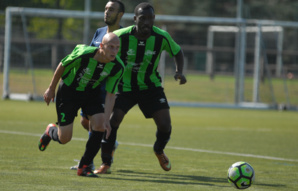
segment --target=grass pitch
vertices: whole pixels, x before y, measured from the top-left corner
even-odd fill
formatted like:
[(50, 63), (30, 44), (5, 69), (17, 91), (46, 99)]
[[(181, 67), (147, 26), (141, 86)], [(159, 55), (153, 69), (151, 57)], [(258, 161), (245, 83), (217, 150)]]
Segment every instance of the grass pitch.
[[(74, 159), (79, 159), (83, 154), (88, 134), (79, 124), (79, 118), (75, 120), (74, 132), (72, 141), (65, 145), (60, 145), (56, 142), (51, 142), (46, 151), (40, 152), (37, 147), (39, 138), (44, 131), (48, 123), (56, 121), (55, 107), (53, 103), (48, 106), (42, 102), (0, 101), (0, 183), (2, 191), (21, 190), (55, 190), (59, 191), (68, 190), (116, 190), (139, 191), (143, 190), (154, 191), (166, 190), (177, 191), (185, 190), (189, 191), (196, 190), (234, 190), (227, 181), (227, 171), (230, 165), (238, 161), (245, 161), (251, 164), (254, 168), (256, 176), (255, 182), (249, 190), (282, 190), (289, 191), (298, 189), (298, 154), (297, 150), (298, 142), (298, 118), (296, 112), (289, 112), (250, 110), (216, 109), (172, 107), (171, 111), (173, 130), (171, 139), (165, 151), (172, 163), (172, 171), (166, 172), (161, 169), (152, 149), (156, 129), (153, 121), (144, 118), (137, 107), (133, 108), (127, 115), (119, 129), (118, 140), (120, 144), (115, 154), (115, 158), (112, 168), (112, 174), (102, 175), (98, 178), (89, 178), (76, 176), (76, 171), (69, 170), (70, 166), (75, 165)], [(98, 154), (95, 160), (95, 165), (99, 166), (101, 162)]]

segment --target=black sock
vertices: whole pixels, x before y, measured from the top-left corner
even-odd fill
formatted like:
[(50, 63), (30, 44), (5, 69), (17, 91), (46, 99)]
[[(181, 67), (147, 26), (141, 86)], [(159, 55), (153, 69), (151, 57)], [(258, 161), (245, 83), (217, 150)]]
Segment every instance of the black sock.
[(101, 154), (102, 162), (110, 166), (111, 166), (112, 160), (112, 153), (115, 143), (116, 140), (118, 127), (112, 127), (111, 126), (112, 130), (108, 139), (106, 139), (106, 132), (104, 135), (101, 145), (102, 149)]
[(86, 147), (85, 152), (81, 159), (79, 166), (79, 168), (82, 168), (83, 165), (90, 165), (94, 158), (98, 152), (101, 146), (101, 142), (104, 132), (94, 131), (93, 130), (86, 144)]
[(166, 145), (170, 139), (171, 131), (167, 132), (167, 133), (159, 131), (160, 130), (157, 130), (156, 135), (156, 140), (154, 144), (154, 147), (153, 148), (156, 153), (162, 153)]

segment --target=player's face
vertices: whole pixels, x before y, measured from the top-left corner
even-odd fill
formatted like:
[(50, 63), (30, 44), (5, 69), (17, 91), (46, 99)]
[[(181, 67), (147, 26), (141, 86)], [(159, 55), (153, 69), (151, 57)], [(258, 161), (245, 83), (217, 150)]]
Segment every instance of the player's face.
[(151, 33), (151, 31), (154, 23), (155, 17), (155, 15), (152, 9), (148, 9), (142, 10), (144, 9), (139, 9), (137, 13), (138, 13), (135, 17), (135, 19), (137, 30), (138, 33), (144, 36), (152, 34)]
[(114, 25), (116, 24), (119, 12), (118, 13), (119, 9), (119, 4), (114, 2), (108, 2), (106, 5), (105, 9), (104, 22), (108, 25)]
[(112, 61), (114, 60), (119, 50), (120, 44), (120, 42), (118, 38), (116, 38), (102, 45), (102, 47), (104, 51), (104, 55), (107, 60)]

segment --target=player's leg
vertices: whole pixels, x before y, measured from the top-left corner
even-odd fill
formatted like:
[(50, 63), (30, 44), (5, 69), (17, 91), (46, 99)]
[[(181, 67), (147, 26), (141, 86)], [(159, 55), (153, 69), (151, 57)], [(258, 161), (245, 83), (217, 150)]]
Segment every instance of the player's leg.
[(172, 170), (171, 169), (171, 165), (170, 161), (164, 152), (166, 145), (170, 139), (171, 131), (171, 122), (170, 118), (169, 109), (165, 109), (158, 111), (153, 114), (153, 118), (157, 126), (156, 139), (155, 143), (153, 148), (156, 156), (157, 156), (158, 159), (161, 167), (166, 171)]
[(39, 145), (38, 146), (41, 151), (44, 151), (51, 140), (57, 141), (61, 144), (65, 144), (69, 142), (70, 141), (72, 137), (73, 127), (73, 122), (76, 115), (77, 110), (79, 109), (79, 105), (74, 103), (76, 102), (72, 100), (70, 100), (67, 96), (72, 93), (68, 91), (67, 87), (61, 83), (59, 86), (57, 93), (56, 100), (56, 109), (59, 127), (52, 123), (48, 125), (44, 133), (41, 137), (39, 141)]
[(65, 126), (60, 126), (58, 127), (54, 124), (52, 123), (48, 125), (44, 133), (41, 137), (39, 143), (39, 149), (42, 151), (44, 151), (50, 142), (51, 140), (59, 142), (61, 144), (65, 144), (69, 142), (71, 140), (72, 136), (73, 127), (73, 123), (70, 124)]
[(94, 171), (94, 173), (99, 174), (107, 174), (111, 173), (111, 172), (110, 168), (113, 160), (113, 153), (117, 136), (117, 132), (120, 125), (126, 113), (119, 109), (115, 108), (112, 114), (110, 122), (111, 126), (111, 131), (110, 135), (108, 139), (107, 140), (104, 134), (104, 136), (101, 145), (102, 143), (102, 148), (101, 153), (102, 163), (100, 167)]
[(93, 174), (93, 173), (89, 166), (98, 152), (100, 148), (101, 144), (101, 141), (103, 137), (105, 129), (104, 129), (103, 125), (104, 117), (104, 113), (98, 113), (89, 117), (90, 121), (90, 124), (92, 128), (92, 132), (86, 144), (85, 152), (80, 161), (79, 167), (77, 173), (80, 176), (97, 177), (97, 175)]
[(92, 132), (90, 135), (86, 144), (85, 151), (80, 161), (79, 166), (77, 171), (77, 175), (81, 176), (94, 177), (98, 177), (97, 175), (93, 173), (92, 168), (91, 170), (90, 165), (98, 152), (101, 146), (101, 142), (105, 130), (104, 125), (104, 108), (103, 104), (104, 102), (100, 97), (100, 92), (96, 90), (90, 92), (84, 97), (84, 101), (82, 104), (82, 108), (83, 112), (87, 115), (90, 122), (89, 126), (92, 128)]
[(171, 122), (169, 109), (164, 109), (162, 110), (157, 111), (153, 114), (153, 118), (157, 127), (156, 136), (156, 141), (154, 145), (154, 151), (157, 153), (161, 153), (164, 149), (166, 145), (170, 139), (171, 131)]
[(123, 92), (125, 93), (117, 94), (117, 96), (115, 102), (114, 109), (110, 120), (111, 128), (111, 133), (108, 139), (104, 139), (102, 143), (101, 158), (102, 156), (102, 165), (98, 169), (94, 171), (95, 173), (100, 174), (111, 173), (111, 172), (110, 168), (112, 163), (113, 157), (113, 151), (115, 144), (115, 143), (117, 136), (117, 132), (122, 121), (127, 112), (137, 103), (135, 94), (128, 92)]
[[(80, 113), (81, 117), (80, 122), (84, 129), (86, 129), (88, 132), (90, 138), (91, 132), (91, 128), (89, 124), (90, 121), (89, 121), (88, 117), (84, 114), (82, 110), (81, 111)], [(70, 170), (77, 170), (79, 165), (79, 161), (77, 164), (77, 165), (72, 166), (71, 165)], [(95, 168), (93, 161), (90, 166), (93, 171)], [(75, 161), (77, 161), (76, 159)]]
[(157, 127), (156, 136), (156, 140), (153, 147), (154, 152), (158, 159), (161, 166), (165, 171), (169, 171), (171, 168), (171, 164), (168, 158), (164, 153), (164, 149), (170, 138), (171, 132), (171, 121), (168, 102), (163, 90), (163, 88), (156, 88), (149, 91), (145, 91), (141, 92), (142, 95), (139, 104), (140, 108), (147, 119), (148, 118), (153, 118)]

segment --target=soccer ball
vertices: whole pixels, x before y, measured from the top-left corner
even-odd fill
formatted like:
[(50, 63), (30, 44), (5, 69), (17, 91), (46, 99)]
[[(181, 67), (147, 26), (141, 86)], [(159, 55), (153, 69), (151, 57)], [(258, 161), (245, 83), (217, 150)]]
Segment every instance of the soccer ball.
[(227, 175), (228, 173), (228, 182), (233, 186), (238, 189), (244, 189), (248, 188), (253, 184), (255, 177), (255, 175), (253, 167), (249, 164), (241, 161), (242, 162), (237, 162), (233, 164), (232, 165), (228, 170)]

